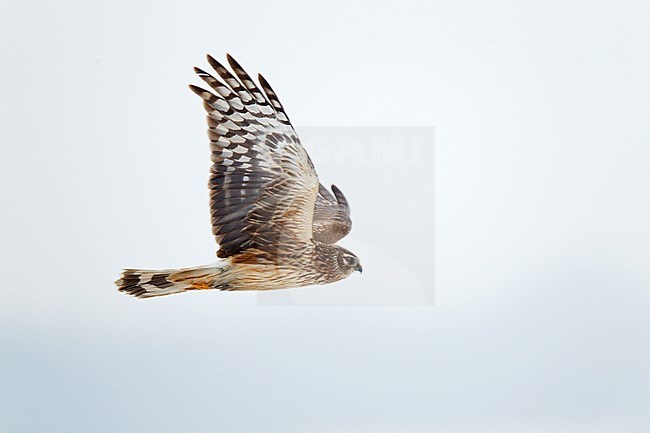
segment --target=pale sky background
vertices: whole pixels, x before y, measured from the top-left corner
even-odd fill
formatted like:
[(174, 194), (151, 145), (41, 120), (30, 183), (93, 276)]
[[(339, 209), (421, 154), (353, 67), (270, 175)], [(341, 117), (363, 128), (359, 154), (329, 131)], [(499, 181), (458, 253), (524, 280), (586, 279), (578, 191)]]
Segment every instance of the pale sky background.
[[(226, 432), (230, 433), (451, 432), (648, 432), (650, 399), (650, 169), (650, 9), (645, 2), (507, 1), (438, 1), (374, 3), (224, 2), (30, 2), (4, 2), (0, 8), (0, 200), (0, 268), (3, 280), (0, 307), (0, 432)], [(208, 51), (221, 59), (230, 51), (251, 73), (262, 71), (278, 93), (298, 130), (324, 126), (335, 135), (344, 127), (435, 127), (435, 263), (416, 265), (431, 253), (433, 188), (421, 184), (419, 172), (394, 171), (382, 163), (359, 164), (355, 173), (321, 164), (326, 183), (340, 183), (353, 204), (354, 232), (342, 242), (367, 261), (378, 263), (332, 288), (360, 300), (376, 287), (407, 294), (414, 281), (435, 281), (435, 306), (300, 306), (261, 306), (255, 293), (197, 293), (141, 301), (119, 294), (112, 284), (122, 266), (185, 267), (214, 261), (215, 244), (209, 231), (206, 183), (209, 162), (203, 108), (187, 87)], [(403, 229), (403, 246), (379, 260)]]

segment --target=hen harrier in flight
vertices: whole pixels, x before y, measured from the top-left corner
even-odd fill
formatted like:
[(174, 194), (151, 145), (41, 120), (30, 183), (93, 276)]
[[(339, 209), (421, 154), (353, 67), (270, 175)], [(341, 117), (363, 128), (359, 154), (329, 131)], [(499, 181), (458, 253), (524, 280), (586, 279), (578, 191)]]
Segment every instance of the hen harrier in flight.
[(262, 76), (258, 76), (263, 93), (235, 60), (228, 55), (227, 59), (235, 75), (208, 54), (208, 61), (220, 78), (195, 67), (196, 74), (207, 83), (212, 92), (190, 84), (191, 90), (201, 97), (207, 113), (212, 165), (209, 182), (212, 231), (220, 248), (216, 255), (223, 260), (211, 265), (172, 270), (147, 270), (125, 269), (116, 283), (120, 291), (142, 298), (166, 295), (193, 290), (217, 289), (224, 290), (270, 290), (331, 283), (345, 278), (355, 271), (363, 271), (359, 259), (352, 252), (333, 244), (349, 233), (351, 226), (349, 205), (343, 193), (333, 184), (332, 193), (319, 182), (314, 166), (298, 137), (274, 91)]

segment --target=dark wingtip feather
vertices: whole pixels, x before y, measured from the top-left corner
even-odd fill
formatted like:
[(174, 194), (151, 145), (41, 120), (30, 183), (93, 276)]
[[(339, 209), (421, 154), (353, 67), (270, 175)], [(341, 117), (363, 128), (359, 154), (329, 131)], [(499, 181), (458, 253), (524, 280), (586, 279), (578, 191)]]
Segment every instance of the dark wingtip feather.
[(191, 84), (190, 83), (189, 87), (192, 91), (202, 98), (202, 99), (207, 100), (205, 94), (206, 93), (212, 93), (198, 86)]
[(236, 66), (241, 68), (238, 63), (234, 58), (233, 56), (232, 56), (228, 53), (226, 53), (226, 57), (229, 64), (234, 67)]
[(258, 80), (262, 87), (268, 99), (273, 101), (278, 105), (273, 107), (277, 110), (278, 108), (284, 113), (282, 106), (277, 97), (277, 96), (268, 82), (262, 75), (263, 74), (258, 73)]
[(322, 197), (329, 201), (333, 201), (334, 199), (334, 197), (329, 191), (323, 184), (319, 184), (319, 192)]
[(342, 192), (336, 185), (332, 185), (331, 188), (339, 204), (340, 204), (346, 207), (349, 207), (348, 201)]
[(217, 70), (220, 68), (225, 69), (222, 64), (209, 54), (206, 55), (209, 64), (216, 70)]
[(229, 54), (226, 55), (229, 64), (239, 78), (242, 79), (246, 78), (252, 81), (252, 79), (248, 75), (242, 66)]
[(266, 87), (270, 90), (272, 90), (271, 86), (270, 85), (267, 80), (263, 77), (261, 73), (258, 73), (258, 80), (262, 86)]
[(198, 75), (202, 77), (205, 76), (209, 76), (211, 75), (201, 69), (197, 67), (194, 67), (194, 72)]

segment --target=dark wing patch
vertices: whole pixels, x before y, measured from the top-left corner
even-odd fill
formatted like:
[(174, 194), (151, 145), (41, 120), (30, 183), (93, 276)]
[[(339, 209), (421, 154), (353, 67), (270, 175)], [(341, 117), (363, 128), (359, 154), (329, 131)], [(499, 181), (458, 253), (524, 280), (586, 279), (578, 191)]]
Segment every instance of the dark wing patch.
[[(285, 115), (281, 114), (263, 94), (238, 63), (228, 55), (228, 60), (238, 79), (211, 56), (207, 60), (215, 70), (219, 79), (196, 67), (195, 72), (209, 85), (213, 92), (191, 85), (191, 89), (204, 100), (204, 106), (208, 114), (208, 133), (210, 140), (212, 166), (209, 184), (213, 233), (220, 247), (217, 256), (228, 257), (247, 249), (276, 250), (286, 244), (307, 241), (312, 238), (312, 221), (318, 186), (318, 179), (312, 163)], [(272, 102), (278, 98), (266, 94)]]

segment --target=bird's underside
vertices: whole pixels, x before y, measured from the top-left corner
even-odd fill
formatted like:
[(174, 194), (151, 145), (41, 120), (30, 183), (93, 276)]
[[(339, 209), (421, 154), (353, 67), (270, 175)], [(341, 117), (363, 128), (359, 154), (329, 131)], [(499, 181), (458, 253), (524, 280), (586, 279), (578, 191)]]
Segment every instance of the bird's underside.
[(217, 256), (223, 260), (214, 265), (182, 269), (150, 271), (127, 269), (116, 283), (121, 291), (140, 297), (152, 297), (192, 290), (216, 289), (227, 290), (269, 290), (335, 282), (362, 268), (357, 257), (343, 248), (333, 244), (349, 233), (351, 226), (349, 205), (343, 193), (333, 184), (332, 193), (319, 182), (314, 167), (276, 95), (263, 77), (258, 76), (263, 93), (236, 61), (227, 56), (234, 75), (209, 55), (208, 59), (218, 78), (198, 68), (194, 72), (208, 84), (210, 90), (191, 85), (191, 89), (203, 99), (207, 115), (212, 165), (209, 183), (212, 231), (220, 247)]

